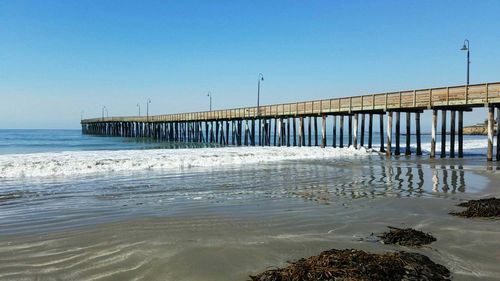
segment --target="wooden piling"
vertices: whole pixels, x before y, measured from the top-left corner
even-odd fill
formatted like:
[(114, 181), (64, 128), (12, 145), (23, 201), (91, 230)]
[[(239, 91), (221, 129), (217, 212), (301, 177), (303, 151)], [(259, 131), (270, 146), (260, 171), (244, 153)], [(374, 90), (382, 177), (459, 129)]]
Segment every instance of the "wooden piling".
[(286, 136), (287, 134), (286, 143), (287, 147), (290, 147), (291, 146), (290, 139), (290, 120), (291, 120), (288, 116), (286, 120), (287, 120), (286, 124), (287, 122), (287, 132)]
[(249, 145), (249, 131), (248, 120), (245, 120), (244, 125), (245, 123), (244, 136), (244, 145), (247, 146)]
[(382, 113), (380, 114), (379, 115), (379, 119), (380, 127), (379, 125), (380, 141), (380, 152), (385, 152), (384, 139), (384, 114)]
[(325, 148), (326, 144), (326, 115), (322, 115), (322, 134), (321, 147), (324, 148)]
[(276, 146), (277, 144), (277, 134), (278, 122), (278, 118), (274, 118), (275, 122), (274, 123), (274, 133), (273, 137), (274, 137), (273, 145)]
[(493, 140), (494, 120), (494, 108), (493, 106), (489, 106), (488, 109), (488, 119), (487, 117), (488, 123), (488, 137), (487, 156), (487, 161), (492, 161), (493, 159)]
[(359, 132), (360, 136), (360, 146), (363, 147), (364, 147), (364, 140), (365, 124), (365, 114), (363, 113), (361, 113), (361, 123), (360, 134)]
[[(299, 124), (298, 141), (298, 145), (300, 148), (303, 144), (303, 137), (304, 139), (303, 132), (303, 117), (299, 117)], [(295, 121), (294, 124), (295, 126)]]
[(318, 133), (317, 118), (316, 116), (312, 117), (314, 118), (314, 132), (315, 146), (318, 146)]
[(391, 142), (392, 138), (392, 124), (393, 112), (389, 111), (390, 112), (387, 112), (388, 117), (387, 126), (387, 149), (386, 154), (387, 156), (391, 156), (392, 152), (392, 146)]
[(255, 118), (251, 119), (251, 146), (255, 146), (255, 119), (253, 119)]
[(496, 111), (497, 116), (496, 120), (497, 124), (496, 130), (497, 128), (497, 133), (496, 138), (497, 136), (496, 151), (496, 161), (500, 161), (500, 107), (497, 106)]
[(410, 112), (406, 112), (406, 137), (405, 141), (406, 141), (405, 155), (411, 155), (410, 143), (411, 139), (411, 114)]
[(441, 158), (445, 158), (446, 156), (446, 110), (442, 110), (442, 114), (441, 138), (441, 155), (440, 153)]
[(353, 134), (352, 136), (353, 131), (352, 122), (352, 115), (349, 115), (348, 118), (348, 146), (349, 148), (352, 144), (352, 138)]
[(312, 117), (310, 116), (309, 115), (308, 131), (308, 146), (311, 146), (312, 144), (312, 129), (311, 131), (312, 123)]
[(417, 144), (416, 153), (417, 156), (421, 156), (422, 155), (421, 144), (421, 137), (420, 118), (420, 114), (421, 113), (417, 112), (415, 114), (416, 136), (416, 140)]
[(336, 130), (337, 120), (337, 116), (335, 115), (333, 115), (333, 120), (332, 137), (332, 145), (335, 149), (336, 145)]
[(354, 148), (357, 148), (358, 134), (357, 130), (358, 124), (358, 114), (354, 114), (354, 119), (352, 131), (353, 131), (353, 141), (352, 146), (353, 144)]
[[(278, 125), (278, 141), (277, 143), (278, 147), (281, 147), (282, 143), (282, 119), (280, 119)], [(276, 132), (276, 129), (275, 130)]]
[(461, 158), (463, 157), (463, 112), (464, 111), (460, 110), (458, 112), (458, 157)]
[(436, 139), (437, 121), (437, 110), (433, 108), (432, 113), (431, 134), (431, 151), (430, 156), (431, 158), (435, 158), (436, 152)]
[(301, 129), (302, 133), (302, 145), (305, 146), (306, 146), (305, 135), (306, 135), (305, 132), (305, 117), (304, 117), (302, 122), (303, 124)]
[(395, 118), (396, 116), (395, 127), (395, 150), (394, 154), (396, 155), (400, 155), (400, 112), (396, 112)]
[(297, 137), (296, 126), (296, 119), (294, 116), (292, 119), (293, 125), (292, 123), (293, 127), (293, 145), (294, 147), (297, 146), (296, 137)]
[(450, 113), (450, 158), (455, 158), (455, 131), (456, 133), (455, 126), (456, 122), (455, 121), (456, 112), (455, 110), (451, 110)]
[(220, 133), (221, 129), (220, 127), (220, 123), (219, 121), (215, 121), (215, 128), (214, 139), (214, 143), (219, 144), (220, 144)]
[(243, 135), (242, 132), (243, 126), (243, 122), (242, 120), (238, 120), (237, 122), (238, 126), (237, 129), (238, 127), (237, 135), (238, 133), (238, 146), (241, 146), (242, 144), (242, 139)]
[(272, 119), (270, 119), (268, 120), (267, 129), (267, 145), (270, 146), (271, 146), (271, 131)]
[(373, 114), (371, 113), (369, 113), (368, 135), (368, 148), (371, 149), (372, 147), (372, 143), (373, 125)]
[(339, 128), (339, 147), (342, 148), (343, 148), (343, 143), (344, 139), (343, 135), (344, 131), (344, 115), (340, 115), (339, 123), (340, 121)]

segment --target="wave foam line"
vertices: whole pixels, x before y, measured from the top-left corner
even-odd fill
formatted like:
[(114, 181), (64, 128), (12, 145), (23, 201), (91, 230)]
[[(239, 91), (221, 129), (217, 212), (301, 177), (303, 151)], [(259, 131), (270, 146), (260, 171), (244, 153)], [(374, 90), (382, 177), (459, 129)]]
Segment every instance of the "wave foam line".
[(363, 148), (357, 150), (353, 148), (285, 147), (228, 147), (224, 148), (214, 148), (146, 150), (96, 151), (85, 151), (0, 155), (0, 178), (14, 178), (60, 176), (69, 176), (104, 172), (149, 170), (162, 169), (176, 169), (194, 167), (210, 167), (226, 165), (257, 163), (290, 160), (335, 158), (368, 155), (369, 151)]

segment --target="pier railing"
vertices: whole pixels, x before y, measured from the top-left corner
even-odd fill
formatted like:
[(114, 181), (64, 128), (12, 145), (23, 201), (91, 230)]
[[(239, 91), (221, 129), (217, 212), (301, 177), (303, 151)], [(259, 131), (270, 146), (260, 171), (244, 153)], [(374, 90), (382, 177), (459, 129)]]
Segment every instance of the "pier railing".
[(268, 105), (258, 107), (247, 107), (199, 112), (182, 113), (148, 116), (129, 116), (86, 119), (82, 120), (82, 124), (104, 122), (157, 122), (190, 121), (223, 120), (258, 118), (267, 118), (304, 116), (341, 113), (383, 111), (393, 111), (415, 109), (426, 109), (439, 108), (451, 106), (456, 107), (476, 107), (491, 104), (500, 103), (500, 82), (490, 83), (433, 88), (392, 92), (346, 97), (288, 103)]

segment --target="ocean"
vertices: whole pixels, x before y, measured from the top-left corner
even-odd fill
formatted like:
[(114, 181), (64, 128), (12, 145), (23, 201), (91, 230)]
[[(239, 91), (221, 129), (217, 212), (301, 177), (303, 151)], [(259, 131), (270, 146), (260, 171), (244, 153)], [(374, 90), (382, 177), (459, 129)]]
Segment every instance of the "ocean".
[[(398, 250), (402, 248), (370, 241), (371, 234), (385, 232), (386, 226), (413, 227), (433, 234), (439, 240), (428, 247), (414, 250), (449, 268), (456, 280), (495, 280), (500, 274), (498, 251), (489, 249), (500, 249), (500, 226), (494, 221), (457, 218), (448, 214), (462, 200), (497, 195), (499, 180), (496, 163), (486, 163), (486, 136), (465, 136), (464, 159), (429, 159), (430, 136), (422, 135), (423, 157), (387, 157), (377, 152), (377, 145), (372, 149), (301, 147), (222, 147), (175, 143), (160, 143), (134, 139), (82, 135), (79, 130), (0, 130), (0, 280), (248, 280), (249, 275), (333, 248), (353, 248), (373, 251)], [(375, 133), (374, 144), (380, 143)], [(404, 145), (404, 135), (401, 140), (402, 150)]]

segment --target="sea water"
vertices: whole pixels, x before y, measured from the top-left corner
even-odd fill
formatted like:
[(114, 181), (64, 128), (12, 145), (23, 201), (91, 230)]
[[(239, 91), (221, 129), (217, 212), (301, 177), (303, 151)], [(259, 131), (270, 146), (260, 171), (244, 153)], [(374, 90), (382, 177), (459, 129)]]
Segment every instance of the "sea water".
[(353, 248), (377, 251), (402, 250), (367, 241), (371, 233), (384, 231), (387, 225), (413, 227), (433, 233), (439, 240), (430, 247), (419, 251), (451, 269), (457, 280), (493, 279), (500, 274), (496, 252), (500, 245), (499, 228), (495, 222), (481, 220), (469, 221), (447, 215), (460, 200), (495, 194), (493, 187), (499, 182), (495, 164), (485, 164), (486, 136), (465, 136), (465, 159), (428, 159), (429, 135), (422, 136), (424, 156), (386, 158), (375, 149), (300, 147), (201, 147), (195, 144), (161, 143), (126, 138), (85, 136), (78, 130), (0, 130), (0, 280), (247, 280), (248, 274), (255, 274), (271, 266), (284, 265), (286, 261), (308, 256), (332, 248)]

